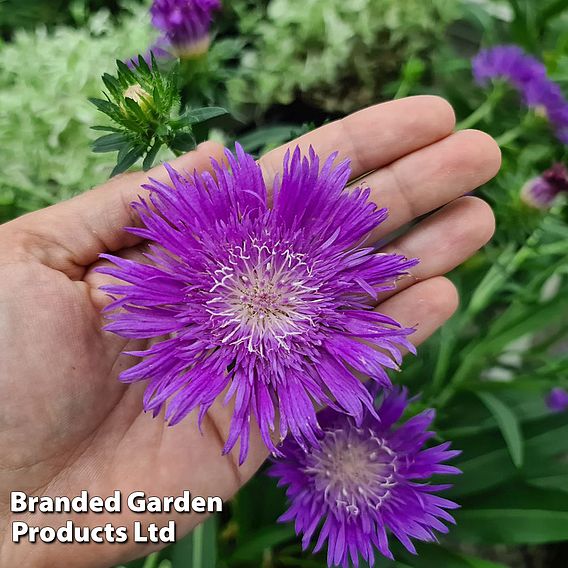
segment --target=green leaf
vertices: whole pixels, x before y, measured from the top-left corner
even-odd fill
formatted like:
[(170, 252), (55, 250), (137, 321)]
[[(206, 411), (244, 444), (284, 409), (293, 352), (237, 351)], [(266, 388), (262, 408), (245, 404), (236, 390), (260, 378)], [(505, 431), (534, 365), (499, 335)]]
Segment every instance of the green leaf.
[(151, 77), (151, 71), (143, 55), (139, 55), (136, 61), (136, 65), (138, 69), (139, 73), (140, 72), (147, 77)]
[(430, 568), (434, 567), (447, 568), (507, 568), (501, 564), (493, 563), (477, 557), (466, 555), (458, 551), (452, 550), (439, 544), (421, 542), (416, 544), (417, 555), (413, 556), (398, 543), (393, 545), (393, 551), (395, 558), (399, 558), (414, 568)]
[(195, 147), (196, 143), (194, 136), (190, 133), (185, 132), (183, 133), (178, 133), (167, 145), (174, 151), (181, 152), (185, 152), (191, 150)]
[(541, 477), (536, 477), (527, 479), (527, 483), (531, 485), (542, 489), (557, 490), (568, 492), (568, 472), (560, 474), (552, 475), (545, 475)]
[(500, 449), (454, 464), (462, 471), (462, 475), (455, 481), (454, 485), (447, 493), (452, 498), (477, 493), (502, 484), (513, 478), (519, 472), (514, 466), (506, 449)]
[(118, 157), (117, 163), (112, 172), (110, 177), (114, 177), (116, 175), (125, 171), (135, 163), (144, 153), (145, 148), (141, 146), (136, 145), (123, 155)]
[[(550, 425), (550, 429), (533, 436), (529, 439), (527, 435), (526, 449), (527, 453), (532, 452), (540, 459), (549, 457), (557, 454), (566, 452), (568, 433), (568, 424), (561, 424), (557, 427), (552, 425), (554, 421), (542, 421), (541, 426)], [(565, 416), (559, 416), (558, 418), (566, 420)]]
[(106, 73), (102, 75), (102, 79), (104, 84), (107, 88), (111, 95), (116, 99), (121, 95), (124, 90), (120, 83), (116, 78), (109, 74)]
[(217, 564), (217, 559), (218, 521), (217, 517), (211, 517), (203, 523), (199, 525), (188, 535), (166, 549), (162, 551), (162, 555), (168, 558), (174, 568), (180, 568), (184, 567), (193, 568), (216, 568)]
[(118, 71), (119, 79), (124, 77), (129, 84), (133, 84), (137, 82), (137, 78), (135, 74), (124, 62), (120, 60), (116, 60), (116, 63)]
[(143, 566), (143, 568), (157, 568), (159, 560), (159, 554), (160, 553), (156, 552), (151, 554), (145, 559)]
[(514, 464), (518, 468), (522, 467), (524, 455), (524, 443), (519, 423), (517, 418), (510, 408), (494, 395), (487, 392), (478, 392), (477, 394), (482, 401), (493, 415), (500, 429)]
[(128, 137), (123, 133), (114, 133), (106, 135), (100, 137), (93, 142), (92, 145), (93, 152), (98, 153), (102, 153), (116, 151), (121, 149), (128, 141)]
[(118, 111), (118, 107), (114, 104), (107, 100), (100, 99), (96, 98), (89, 98), (88, 100), (95, 106), (96, 106), (98, 110), (104, 113), (104, 114), (111, 115)]
[(263, 554), (266, 549), (272, 548), (294, 538), (295, 534), (294, 527), (290, 525), (277, 525), (275, 526), (267, 526), (259, 531), (242, 545), (236, 549), (230, 558), (229, 564), (240, 562), (252, 562), (260, 560)]
[(480, 558), (467, 555), (463, 554), (462, 557), (467, 563), (471, 568), (510, 568), (503, 564), (490, 561)]
[(456, 512), (457, 527), (453, 529), (453, 537), (466, 541), (496, 544), (543, 544), (568, 540), (568, 511), (533, 510), (519, 509), (485, 509), (481, 510), (469, 509)]
[(193, 544), (191, 568), (215, 568), (217, 563), (216, 559), (217, 555), (216, 542), (217, 544), (217, 530), (216, 523), (214, 517), (206, 522), (199, 525), (195, 528), (192, 534), (192, 542)]
[[(226, 109), (219, 107), (202, 107), (204, 108), (192, 109), (186, 112), (177, 120), (181, 121), (179, 125), (189, 125), (203, 122), (216, 117), (228, 114)], [(177, 121), (173, 122), (177, 124)]]
[(89, 128), (96, 131), (115, 132), (121, 132), (121, 130), (115, 127), (109, 126), (99, 125), (97, 126), (92, 126)]

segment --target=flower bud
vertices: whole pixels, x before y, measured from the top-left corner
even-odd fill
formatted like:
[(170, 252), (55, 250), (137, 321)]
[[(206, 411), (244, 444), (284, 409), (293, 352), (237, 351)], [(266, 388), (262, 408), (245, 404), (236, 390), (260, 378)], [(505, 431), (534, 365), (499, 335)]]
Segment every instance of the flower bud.
[(147, 105), (150, 98), (149, 94), (142, 86), (138, 84), (134, 84), (129, 86), (124, 92), (124, 98), (129, 98), (133, 100), (139, 104), (139, 106)]
[(213, 13), (221, 8), (221, 0), (155, 0), (150, 10), (153, 24), (163, 35), (163, 39), (169, 43), (170, 50), (182, 59), (199, 57), (208, 51), (210, 40), (210, 28), (213, 18)]
[(549, 409), (554, 412), (559, 413), (568, 410), (568, 393), (565, 389), (558, 387), (552, 389), (546, 398), (546, 403)]
[(550, 207), (555, 199), (559, 194), (568, 192), (568, 172), (566, 168), (563, 164), (556, 164), (542, 174), (530, 180), (524, 185), (521, 191), (521, 199), (530, 206), (540, 209), (546, 209)]

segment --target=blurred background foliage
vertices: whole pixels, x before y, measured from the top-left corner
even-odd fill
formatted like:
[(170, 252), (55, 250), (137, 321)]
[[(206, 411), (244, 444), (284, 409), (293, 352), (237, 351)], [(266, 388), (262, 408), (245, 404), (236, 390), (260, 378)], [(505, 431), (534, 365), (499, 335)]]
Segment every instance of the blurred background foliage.
[[(457, 464), (464, 472), (450, 493), (463, 507), (456, 515), (458, 526), (438, 545), (420, 545), (418, 558), (397, 549), (397, 563), (380, 559), (377, 565), (387, 568), (564, 568), (568, 563), (568, 413), (552, 414), (543, 401), (551, 387), (568, 387), (568, 213), (566, 195), (547, 210), (535, 210), (521, 201), (520, 187), (556, 162), (567, 164), (567, 148), (556, 140), (545, 119), (525, 109), (514, 92), (496, 93), (473, 84), (470, 59), (483, 46), (514, 42), (545, 62), (550, 75), (568, 95), (568, 0), (280, 0), (226, 0), (209, 57), (209, 67), (192, 76), (204, 94), (229, 108), (236, 119), (220, 124), (213, 136), (230, 143), (237, 137), (250, 152), (260, 153), (347, 112), (389, 98), (428, 93), (444, 96), (454, 105), (460, 126), (480, 128), (495, 136), (503, 150), (503, 168), (498, 177), (479, 191), (495, 210), (498, 228), (493, 242), (451, 275), (461, 294), (461, 307), (453, 319), (406, 363), (400, 379), (421, 397), (414, 406), (438, 408), (437, 431), (464, 451)], [(0, 155), (0, 221), (57, 201), (106, 180), (114, 163), (110, 155), (92, 154), (89, 144), (96, 136), (88, 127), (101, 119), (86, 97), (101, 95), (100, 74), (113, 69), (114, 58), (124, 59), (145, 50), (155, 38), (147, 14), (148, 2), (42, 0), (0, 0)], [(303, 554), (290, 526), (275, 523), (284, 508), (284, 494), (261, 472), (228, 505), (224, 513), (201, 524), (192, 534), (162, 552), (132, 563), (132, 567), (156, 568), (325, 567), (325, 557)]]

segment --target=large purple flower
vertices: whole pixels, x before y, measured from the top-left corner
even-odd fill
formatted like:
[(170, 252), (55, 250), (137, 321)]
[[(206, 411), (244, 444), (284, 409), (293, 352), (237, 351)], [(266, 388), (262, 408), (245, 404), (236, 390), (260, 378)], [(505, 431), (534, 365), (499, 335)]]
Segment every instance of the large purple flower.
[(329, 566), (349, 566), (349, 557), (354, 565), (358, 565), (358, 556), (362, 556), (370, 565), (374, 565), (374, 549), (392, 560), (387, 532), (391, 533), (412, 553), (416, 552), (411, 540), (435, 541), (435, 531), (446, 533), (448, 529), (441, 521), (455, 522), (446, 509), (455, 509), (457, 504), (433, 494), (450, 486), (446, 485), (431, 485), (427, 482), (432, 475), (460, 473), (458, 469), (443, 463), (460, 453), (449, 449), (449, 442), (424, 450), (424, 444), (435, 435), (428, 430), (434, 417), (434, 410), (425, 411), (395, 428), (407, 405), (406, 390), (394, 390), (386, 395), (378, 411), (378, 419), (370, 412), (359, 425), (350, 417), (326, 408), (320, 415), (321, 432), (319, 446), (306, 451), (289, 438), (283, 445), (284, 457), (275, 461), (268, 474), (279, 479), (279, 486), (286, 486), (290, 507), (279, 521), (294, 521), (297, 534), (302, 534), (302, 545), (305, 550), (318, 529), (319, 533), (314, 551), (318, 551), (327, 543), (327, 561)]
[(370, 301), (381, 291), (391, 289), (395, 280), (418, 262), (393, 254), (382, 254), (361, 244), (369, 232), (384, 221), (388, 213), (368, 201), (370, 189), (345, 189), (351, 173), (348, 160), (334, 167), (335, 154), (321, 164), (313, 149), (303, 158), (298, 148), (284, 158), (283, 173), (268, 192), (259, 165), (237, 145), (236, 157), (227, 151), (228, 166), (213, 163), (214, 177), (206, 173), (183, 176), (168, 167), (173, 187), (153, 180), (150, 201), (133, 204), (145, 227), (129, 230), (153, 243), (145, 264), (106, 255), (116, 266), (102, 270), (130, 284), (106, 286), (105, 290), (116, 299), (109, 307), (111, 322), (106, 328), (127, 338), (162, 338), (146, 351), (131, 353), (146, 359), (120, 375), (123, 382), (149, 380), (143, 406), (157, 414), (168, 398), (166, 418), (173, 425), (198, 406), (200, 420), (222, 392), (227, 400), (234, 398), (234, 413), (224, 452), (229, 452), (241, 436), (240, 462), (246, 458), (251, 416), (255, 418), (266, 446), (274, 453), (278, 451), (271, 438), (278, 409), (280, 438), (290, 432), (301, 446), (317, 443), (319, 429), (313, 404), (328, 404), (362, 421), (365, 406), (372, 409), (372, 397), (354, 373), (360, 373), (383, 386), (391, 384), (384, 368), (398, 368), (401, 347), (413, 350), (406, 336), (413, 331), (372, 309)]
[(527, 106), (545, 114), (549, 121), (555, 129), (558, 139), (564, 143), (568, 143), (568, 103), (559, 85), (548, 77), (545, 66), (540, 61), (524, 52), (521, 48), (515, 45), (500, 45), (481, 51), (473, 60), (472, 64), (474, 77), (478, 84), (483, 85), (494, 79), (501, 79), (506, 81), (518, 90)]
[(209, 32), (214, 12), (221, 8), (221, 0), (155, 0), (150, 10), (153, 25), (162, 32), (176, 54), (180, 56), (195, 56), (207, 51), (209, 44)]

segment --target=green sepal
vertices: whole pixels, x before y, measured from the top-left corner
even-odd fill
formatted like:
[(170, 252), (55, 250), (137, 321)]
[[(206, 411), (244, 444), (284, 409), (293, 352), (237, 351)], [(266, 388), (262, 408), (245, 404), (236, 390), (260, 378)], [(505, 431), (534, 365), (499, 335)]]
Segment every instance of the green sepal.
[(149, 170), (153, 165), (156, 157), (159, 151), (162, 146), (162, 142), (158, 139), (150, 148), (147, 153), (143, 161), (143, 165), (142, 166), (144, 171)]
[(192, 133), (186, 132), (183, 132), (176, 134), (169, 144), (169, 146), (172, 150), (182, 152), (186, 152), (195, 148), (196, 144), (196, 140)]

